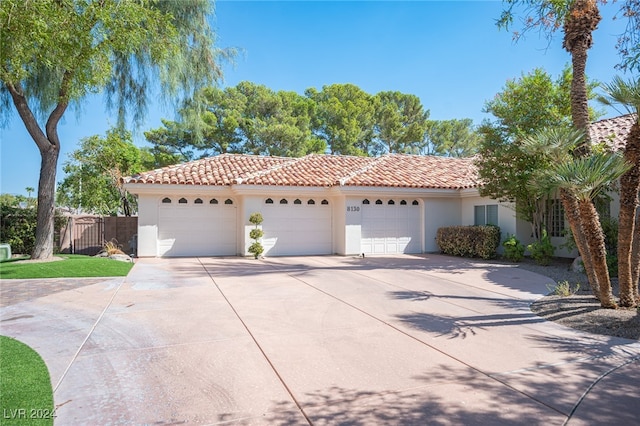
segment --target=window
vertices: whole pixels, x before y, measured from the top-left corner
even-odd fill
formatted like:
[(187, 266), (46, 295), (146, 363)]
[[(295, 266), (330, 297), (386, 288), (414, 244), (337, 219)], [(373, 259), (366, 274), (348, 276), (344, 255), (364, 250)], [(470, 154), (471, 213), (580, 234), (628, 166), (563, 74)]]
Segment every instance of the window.
[(296, 199), (295, 201), (294, 199), (294, 204), (297, 205), (303, 204), (302, 203), (300, 199)]
[(327, 205), (330, 203), (325, 199), (324, 198), (321, 202), (321, 205)]
[(196, 200), (195, 198), (194, 204), (203, 204), (203, 200), (199, 198), (197, 198)]
[(560, 199), (553, 199), (551, 200), (547, 200), (547, 229), (550, 237), (562, 237), (565, 229), (564, 208)]
[(494, 205), (488, 205), (474, 206), (474, 225), (498, 225), (498, 204)]
[(381, 205), (384, 203), (379, 199), (377, 200), (376, 200), (375, 204), (377, 205)]
[(420, 203), (416, 200), (413, 200), (412, 203), (413, 206), (418, 206), (419, 204)]
[(407, 205), (407, 204), (406, 200), (401, 200), (400, 203), (400, 205)]
[(369, 203), (371, 202), (367, 199), (364, 199), (362, 202), (362, 204), (367, 205), (371, 204)]
[(216, 205), (218, 204), (218, 200), (214, 198), (215, 199), (212, 199), (208, 202), (211, 204)]
[(389, 200), (388, 203), (388, 205), (395, 205), (395, 201), (393, 200)]
[(225, 201), (225, 205), (232, 205), (233, 203), (234, 202), (230, 199), (226, 199)]
[(274, 203), (273, 200), (274, 199), (269, 198), (265, 200), (265, 204), (272, 204)]
[(287, 200), (283, 198), (284, 199), (282, 199), (278, 202), (281, 204), (288, 204), (288, 201)]
[(167, 204), (169, 204), (173, 201), (170, 198), (166, 197), (162, 199), (162, 203)]
[(187, 204), (187, 200), (184, 198), (180, 198), (178, 202), (180, 203), (178, 204)]
[(312, 199), (311, 199), (307, 201), (307, 204), (310, 205), (315, 205), (315, 201)]

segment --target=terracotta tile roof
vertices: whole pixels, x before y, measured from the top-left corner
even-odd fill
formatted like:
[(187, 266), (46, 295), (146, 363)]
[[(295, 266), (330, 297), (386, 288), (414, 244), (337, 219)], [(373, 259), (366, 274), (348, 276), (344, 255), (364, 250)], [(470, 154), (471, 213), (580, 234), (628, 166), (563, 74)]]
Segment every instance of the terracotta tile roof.
[(349, 156), (311, 154), (304, 157), (298, 158), (279, 167), (264, 171), (241, 181), (243, 183), (257, 185), (313, 186), (317, 186), (326, 187), (335, 185), (345, 176), (367, 164), (375, 160), (374, 158)]
[(294, 160), (290, 158), (257, 156), (251, 155), (222, 154), (218, 156), (211, 157), (141, 173), (124, 179), (125, 183), (160, 184), (181, 184), (204, 185), (233, 185), (238, 180), (259, 172), (270, 169)]
[(299, 158), (270, 157), (234, 154), (224, 154), (216, 156), (155, 170), (124, 178), (124, 183), (135, 184), (176, 184), (199, 185), (244, 185), (305, 186), (331, 187), (340, 185), (347, 186), (363, 186), (458, 189), (475, 187), (475, 170), (472, 159), (392, 154), (376, 158), (314, 154)]
[(598, 121), (591, 124), (589, 129), (592, 142), (597, 143), (604, 142), (610, 146), (615, 150), (622, 150), (626, 144), (626, 139), (634, 122), (636, 121), (636, 114), (628, 114), (625, 115)]
[(415, 188), (454, 189), (463, 189), (477, 186), (477, 173), (472, 158), (455, 158), (435, 156), (427, 156), (388, 154), (377, 159), (365, 169), (344, 180), (342, 184), (348, 186), (369, 186)]

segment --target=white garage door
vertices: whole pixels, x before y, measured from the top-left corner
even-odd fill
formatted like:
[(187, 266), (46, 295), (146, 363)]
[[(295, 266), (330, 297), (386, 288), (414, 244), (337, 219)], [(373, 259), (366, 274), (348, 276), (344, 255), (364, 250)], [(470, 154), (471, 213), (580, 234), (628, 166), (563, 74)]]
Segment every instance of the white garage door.
[(236, 207), (233, 200), (224, 198), (196, 198), (168, 197), (163, 199), (159, 207), (158, 242), (158, 256), (211, 256), (236, 255)]
[(263, 243), (265, 250), (265, 255), (274, 256), (297, 255), (319, 255), (332, 253), (331, 207), (328, 200), (320, 198), (309, 199), (303, 198), (284, 198), (275, 197), (266, 199), (262, 213), (264, 220), (262, 227), (264, 232)]
[(421, 253), (421, 232), (420, 207), (418, 201), (408, 199), (386, 200), (364, 200), (362, 206), (361, 247), (364, 254), (383, 254), (416, 253)]

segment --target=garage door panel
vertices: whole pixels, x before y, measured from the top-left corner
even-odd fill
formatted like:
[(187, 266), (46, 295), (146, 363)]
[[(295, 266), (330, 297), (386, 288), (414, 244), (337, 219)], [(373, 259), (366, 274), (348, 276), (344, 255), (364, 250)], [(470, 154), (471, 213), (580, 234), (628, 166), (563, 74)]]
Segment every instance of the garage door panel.
[(417, 253), (421, 252), (421, 233), (420, 210), (419, 206), (411, 205), (402, 205), (397, 202), (394, 204), (363, 204), (362, 209), (361, 244), (361, 248), (364, 253), (374, 254)]
[(212, 256), (233, 255), (237, 254), (236, 231), (236, 210), (234, 206), (185, 205), (187, 206), (160, 206), (159, 211), (158, 240), (158, 256)]
[(263, 243), (265, 250), (265, 255), (273, 256), (284, 255), (307, 255), (332, 254), (332, 242), (331, 209), (325, 205), (294, 205), (290, 204), (282, 205), (274, 204), (266, 207), (262, 213), (264, 220), (262, 226), (264, 232)]

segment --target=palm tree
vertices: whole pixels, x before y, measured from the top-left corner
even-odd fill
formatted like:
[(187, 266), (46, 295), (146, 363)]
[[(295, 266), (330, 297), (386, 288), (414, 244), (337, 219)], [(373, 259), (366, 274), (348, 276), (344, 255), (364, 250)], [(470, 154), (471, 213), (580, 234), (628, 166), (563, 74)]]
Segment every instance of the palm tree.
[(531, 153), (545, 159), (555, 159), (548, 168), (530, 182), (544, 194), (557, 190), (565, 208), (565, 213), (583, 261), (590, 285), (594, 294), (600, 301), (603, 307), (616, 307), (611, 292), (610, 279), (606, 262), (606, 250), (603, 233), (593, 201), (598, 196), (628, 168), (621, 156), (610, 154), (596, 154), (585, 157), (575, 158), (572, 154), (576, 148), (584, 143), (584, 133), (579, 130), (567, 128), (544, 128), (522, 141), (522, 146)]
[(637, 306), (640, 301), (638, 295), (638, 284), (640, 272), (640, 224), (636, 223), (637, 208), (640, 203), (638, 195), (640, 188), (640, 79), (626, 81), (619, 77), (615, 77), (611, 83), (603, 85), (606, 95), (598, 99), (606, 105), (621, 104), (628, 112), (636, 115), (636, 119), (627, 137), (624, 153), (624, 159), (634, 166), (620, 177), (620, 206), (617, 255), (618, 259), (618, 274), (620, 289), (620, 306), (630, 307)]
[(586, 157), (573, 158), (556, 164), (546, 170), (541, 178), (550, 186), (563, 190), (573, 199), (577, 201), (578, 211), (581, 218), (581, 230), (590, 254), (590, 260), (598, 287), (597, 294), (602, 306), (606, 308), (616, 308), (617, 306), (612, 294), (609, 274), (606, 259), (606, 249), (604, 237), (597, 212), (594, 205), (593, 200), (607, 190), (609, 186), (629, 170), (630, 166), (621, 155), (614, 153), (596, 153)]
[[(571, 54), (573, 74), (571, 89), (571, 104), (572, 120), (575, 127), (586, 132), (590, 123), (588, 104), (588, 93), (586, 81), (586, 66), (588, 49), (593, 45), (592, 33), (596, 28), (601, 19), (596, 0), (575, 0), (569, 3), (569, 9), (564, 22), (564, 32), (563, 47)], [(588, 151), (588, 139), (579, 153), (583, 155)]]

